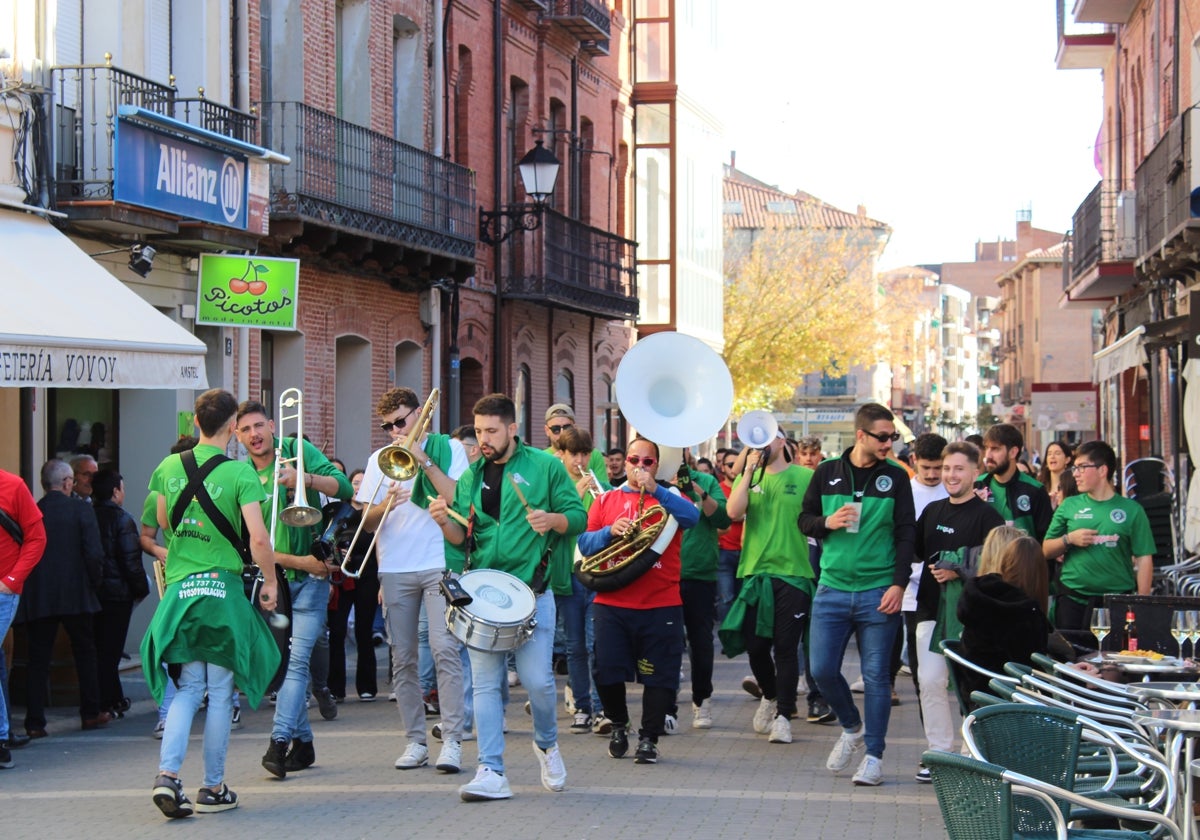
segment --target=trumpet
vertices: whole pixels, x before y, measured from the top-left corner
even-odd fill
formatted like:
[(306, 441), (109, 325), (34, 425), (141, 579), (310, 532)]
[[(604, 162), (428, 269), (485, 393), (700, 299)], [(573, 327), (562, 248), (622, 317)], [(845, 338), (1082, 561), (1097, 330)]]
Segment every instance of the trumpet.
[(599, 481), (593, 470), (578, 466), (577, 471), (581, 477), (587, 476), (590, 479), (588, 483), (587, 490), (590, 495), (593, 499), (598, 498), (604, 491), (603, 487)]
[[(390, 479), (394, 482), (402, 482), (413, 478), (420, 468), (412, 449), (427, 429), (439, 399), (439, 390), (434, 388), (429, 395), (410, 433), (401, 443), (384, 447), (377, 456), (377, 464), (382, 474), (371, 495), (372, 500), (379, 493), (385, 479)], [(347, 577), (358, 579), (363, 571), (362, 565), (355, 571), (348, 568), (355, 547), (365, 524), (372, 503), (368, 503), (362, 513), (362, 518), (351, 542), (345, 553), (345, 558), (340, 566), (342, 571)], [(392, 505), (393, 498), (389, 497), (364, 557), (368, 557), (375, 545)]]
[[(281, 393), (277, 415), (279, 443), (275, 451), (273, 491), (270, 536), (272, 547), (274, 547), (278, 520), (282, 519), (285, 524), (294, 527), (308, 527), (318, 524), (322, 518), (321, 512), (308, 503), (305, 490), (304, 447), (302, 420), (302, 410), (303, 395), (299, 388), (290, 388)], [(296, 478), (296, 489), (293, 503), (280, 511), (278, 489), (280, 476), (284, 463), (295, 462)], [(295, 453), (292, 458), (283, 459), (284, 423), (294, 420), (296, 425), (295, 437), (296, 441)], [(286, 412), (294, 408), (292, 413)]]

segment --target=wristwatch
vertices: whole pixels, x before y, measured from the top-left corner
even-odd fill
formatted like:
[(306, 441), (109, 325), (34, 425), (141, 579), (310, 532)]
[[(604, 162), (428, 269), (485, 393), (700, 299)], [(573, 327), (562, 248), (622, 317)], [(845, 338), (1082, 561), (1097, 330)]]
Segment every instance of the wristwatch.
[(419, 466), (423, 471), (427, 470), (435, 464), (432, 459), (427, 456), (425, 461)]

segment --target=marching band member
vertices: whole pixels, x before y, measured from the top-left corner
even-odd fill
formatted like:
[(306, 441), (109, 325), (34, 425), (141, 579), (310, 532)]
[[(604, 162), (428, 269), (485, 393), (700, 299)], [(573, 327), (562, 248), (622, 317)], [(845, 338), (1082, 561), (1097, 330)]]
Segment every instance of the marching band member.
[[(552, 655), (556, 619), (553, 593), (546, 591), (548, 561), (557, 540), (569, 540), (585, 527), (586, 516), (570, 475), (556, 457), (530, 447), (518, 438), (513, 399), (500, 393), (483, 397), (474, 406), (475, 434), (483, 455), (458, 481), (452, 505), (440, 496), (430, 503), (429, 511), (447, 539), (446, 562), (453, 571), (462, 571), (465, 548), (472, 568), (504, 570), (531, 586), (536, 596), (536, 624), (531, 637), (515, 651), (516, 671), (529, 694), (534, 731), (533, 750), (540, 764), (542, 785), (551, 792), (565, 789), (566, 769), (557, 743), (556, 694)], [(475, 778), (458, 789), (464, 802), (511, 798), (512, 793), (505, 771), (501, 683), (506, 680), (506, 651), (487, 652), (470, 649), (479, 762)], [(466, 530), (447, 513), (450, 508), (473, 523), (470, 544)]]
[[(464, 678), (460, 643), (450, 634), (445, 621), (445, 601), (438, 587), (445, 569), (445, 553), (441, 531), (427, 510), (430, 496), (453, 497), (456, 481), (470, 465), (464, 445), (444, 434), (429, 434), (411, 443), (419, 471), (414, 478), (382, 487), (378, 450), (371, 456), (356, 499), (370, 505), (365, 514), (364, 531), (379, 531), (376, 553), (383, 600), (393, 654), (393, 689), (408, 742), (404, 752), (395, 762), (396, 769), (412, 769), (428, 764), (425, 706), (418, 676), (418, 626), (422, 602), (428, 617), (428, 635), (438, 680), (443, 745), (435, 766), (442, 773), (458, 773), (461, 768), (461, 744), (464, 721)], [(423, 406), (412, 389), (395, 387), (382, 395), (376, 408), (383, 429), (391, 435), (394, 444), (401, 444), (411, 433)], [(388, 497), (393, 502), (384, 517)]]
[[(313, 539), (321, 534), (320, 526), (292, 527), (278, 521), (275, 536), (275, 563), (284, 568), (292, 600), (291, 646), (286, 675), (277, 696), (270, 744), (262, 760), (263, 767), (275, 777), (284, 778), (288, 772), (306, 769), (316, 761), (312, 730), (308, 719), (307, 702), (310, 680), (310, 661), (317, 638), (325, 633), (330, 590), (329, 575), (334, 568), (310, 554)], [(298, 443), (295, 438), (277, 439), (274, 421), (269, 419), (266, 407), (258, 401), (245, 401), (238, 407), (236, 428), (239, 441), (246, 450), (262, 486), (270, 489), (261, 505), (261, 519), (270, 525), (274, 498), (278, 495), (278, 511), (286, 508), (288, 491), (305, 492), (308, 504), (320, 510), (322, 493), (332, 499), (349, 500), (354, 493), (348, 479), (315, 445), (302, 440), (305, 488), (296, 488), (298, 472), (291, 463), (281, 465), (276, 479), (276, 448), (284, 462), (295, 458)]]
[[(238, 798), (224, 782), (225, 759), (231, 724), (231, 703), (235, 677), (252, 706), (257, 706), (279, 664), (279, 652), (265, 624), (243, 596), (243, 555), (224, 534), (240, 531), (239, 519), (246, 523), (243, 538), (263, 576), (259, 606), (272, 611), (276, 603), (275, 565), (267, 531), (258, 510), (265, 491), (249, 465), (225, 459), (223, 453), (235, 431), (237, 404), (233, 395), (215, 388), (200, 395), (193, 408), (200, 435), (194, 462), (201, 472), (211, 459), (221, 458), (177, 518), (172, 513), (190, 484), (182, 454), (171, 454), (154, 470), (149, 487), (157, 496), (157, 519), (170, 545), (165, 575), (167, 588), (141, 646), (142, 669), (155, 701), (161, 704), (167, 677), (161, 663), (182, 665), (176, 696), (170, 707), (161, 744), (159, 773), (154, 784), (153, 801), (168, 818), (189, 817), (194, 811), (219, 812), (237, 807)], [(207, 692), (210, 701), (204, 731), (204, 780), (195, 807), (184, 793), (179, 775), (186, 753), (193, 718)], [(227, 521), (218, 525), (205, 510), (212, 509)], [(207, 494), (204, 504), (195, 495)]]
[[(614, 722), (608, 749), (612, 758), (622, 758), (628, 751), (629, 714), (624, 683), (637, 679), (644, 685), (642, 717), (635, 762), (650, 765), (658, 761), (658, 740), (665, 732), (665, 718), (672, 708), (678, 691), (683, 642), (683, 610), (680, 592), (680, 546), (683, 534), (676, 532), (653, 566), (630, 584), (613, 591), (597, 593), (594, 603), (597, 689), (607, 717)], [(664, 515), (672, 516), (684, 530), (697, 524), (700, 514), (695, 504), (680, 495), (678, 489), (665, 487), (654, 481), (660, 454), (656, 443), (638, 437), (627, 449), (627, 482), (618, 490), (600, 496), (588, 512), (588, 530), (577, 539), (584, 556), (592, 556), (633, 532), (636, 520), (653, 504), (663, 507)]]

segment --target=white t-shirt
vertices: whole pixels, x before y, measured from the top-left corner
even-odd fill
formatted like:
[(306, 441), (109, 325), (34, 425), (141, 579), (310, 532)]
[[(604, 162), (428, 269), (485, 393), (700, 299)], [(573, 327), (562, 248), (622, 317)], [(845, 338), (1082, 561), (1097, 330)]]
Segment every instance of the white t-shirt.
[[(914, 477), (911, 481), (912, 492), (916, 518), (919, 518), (925, 507), (935, 501), (947, 498), (949, 494), (942, 483), (938, 483), (934, 488), (924, 484)], [(919, 560), (912, 563), (912, 568), (909, 581), (904, 593), (902, 604), (902, 611), (915, 611), (917, 607), (917, 591), (924, 561)]]
[[(441, 530), (426, 509), (410, 501), (398, 505), (393, 505), (380, 527), (376, 549), (379, 573), (415, 572), (445, 568), (444, 539)], [(379, 484), (383, 474), (378, 465), (379, 449), (369, 458), (356, 500), (374, 505), (382, 504), (392, 480), (386, 478)], [(456, 439), (450, 439), (452, 462), (446, 474), (455, 481), (468, 469), (469, 463), (464, 446)], [(416, 476), (402, 483), (406, 488), (411, 489), (416, 480)], [(378, 491), (372, 499), (371, 493), (378, 486)]]

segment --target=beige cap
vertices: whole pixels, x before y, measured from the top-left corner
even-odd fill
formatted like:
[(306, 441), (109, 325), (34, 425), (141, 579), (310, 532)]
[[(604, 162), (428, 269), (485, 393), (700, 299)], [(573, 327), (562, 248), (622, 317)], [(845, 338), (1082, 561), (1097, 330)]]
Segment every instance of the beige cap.
[(575, 416), (571, 407), (566, 404), (561, 403), (557, 403), (550, 406), (545, 413), (545, 422), (549, 422), (553, 417), (564, 417), (574, 421)]

